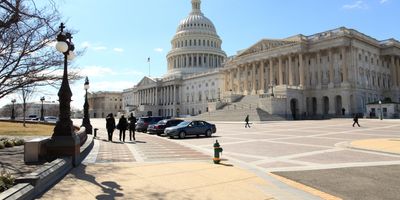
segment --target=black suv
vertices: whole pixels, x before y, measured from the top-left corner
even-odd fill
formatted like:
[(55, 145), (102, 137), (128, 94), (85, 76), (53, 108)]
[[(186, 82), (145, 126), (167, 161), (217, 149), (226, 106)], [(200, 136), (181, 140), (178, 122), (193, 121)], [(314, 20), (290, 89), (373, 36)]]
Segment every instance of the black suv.
[(135, 130), (139, 132), (146, 132), (149, 125), (155, 124), (160, 121), (164, 119), (163, 117), (156, 117), (150, 116), (152, 117), (140, 117), (136, 124), (136, 126)]

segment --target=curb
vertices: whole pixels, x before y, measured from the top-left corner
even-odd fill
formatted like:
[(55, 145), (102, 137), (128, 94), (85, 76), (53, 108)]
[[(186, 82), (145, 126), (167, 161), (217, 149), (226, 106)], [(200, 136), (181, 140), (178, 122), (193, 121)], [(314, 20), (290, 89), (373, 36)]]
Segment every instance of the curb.
[[(0, 194), (0, 200), (13, 200), (34, 199), (45, 192), (54, 185), (73, 169), (73, 166), (71, 157), (62, 157), (64, 158), (59, 158), (49, 163), (43, 164), (45, 165), (33, 172), (22, 177), (16, 179), (17, 184)], [(88, 138), (85, 143), (85, 144), (81, 146), (80, 151), (79, 162), (81, 163), (85, 157), (89, 154), (94, 144), (93, 136), (88, 134)]]

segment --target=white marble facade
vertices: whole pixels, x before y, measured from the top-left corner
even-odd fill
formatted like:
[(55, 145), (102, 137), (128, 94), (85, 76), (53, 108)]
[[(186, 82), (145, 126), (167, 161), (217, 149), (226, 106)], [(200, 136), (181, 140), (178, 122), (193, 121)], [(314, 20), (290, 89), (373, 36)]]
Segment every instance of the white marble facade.
[(290, 113), (300, 116), (333, 116), (342, 115), (343, 108), (346, 116), (358, 113), (367, 114), (366, 103), (390, 97), (392, 101), (400, 101), (399, 91), (400, 83), (400, 44), (397, 40), (391, 39), (380, 41), (354, 30), (342, 27), (309, 36), (299, 35), (279, 40), (264, 39), (234, 56), (225, 63), (224, 70), (224, 96), (257, 94), (270, 101), (278, 98), (286, 100), (287, 108), (272, 114), (284, 114)]
[(196, 115), (208, 111), (207, 105), (208, 101), (216, 100), (220, 86), (223, 81), (219, 72), (226, 57), (225, 53), (221, 48), (222, 41), (217, 34), (214, 24), (202, 13), (200, 8), (201, 0), (192, 0), (192, 9), (189, 15), (179, 23), (176, 33), (171, 42), (172, 48), (167, 56), (168, 70), (163, 78), (144, 77), (137, 85), (132, 88), (124, 90), (123, 95), (123, 104), (126, 112), (132, 112), (138, 116), (154, 115), (163, 116)]
[(400, 43), (394, 39), (379, 41), (355, 30), (342, 27), (309, 36), (297, 35), (283, 39), (263, 39), (235, 55), (228, 58), (221, 48), (221, 41), (212, 22), (204, 16), (200, 9), (201, 0), (192, 0), (192, 10), (187, 18), (181, 21), (171, 42), (172, 50), (167, 54), (168, 68), (167, 74), (161, 78), (144, 77), (135, 87), (123, 91), (123, 104), (125, 112), (134, 112), (137, 116), (146, 115), (175, 116), (180, 115), (197, 115), (208, 111), (210, 103), (218, 100), (227, 101), (241, 95), (259, 95), (259, 107), (273, 114), (299, 116), (306, 117), (343, 115), (343, 108), (346, 116), (356, 113), (367, 114), (366, 104), (375, 101), (388, 97), (396, 102), (400, 101)]

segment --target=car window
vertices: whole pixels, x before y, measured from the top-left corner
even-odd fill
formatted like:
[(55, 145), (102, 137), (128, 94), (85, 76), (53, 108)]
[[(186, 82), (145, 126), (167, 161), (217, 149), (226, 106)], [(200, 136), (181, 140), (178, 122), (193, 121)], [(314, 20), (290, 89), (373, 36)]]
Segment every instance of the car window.
[(200, 126), (205, 126), (205, 123), (201, 121), (199, 121), (198, 124)]
[(189, 123), (190, 125), (190, 121), (184, 121), (180, 123), (177, 125), (181, 127), (188, 126)]
[(179, 120), (175, 120), (177, 121), (173, 121), (172, 124), (173, 125), (175, 126), (181, 123), (183, 121)]
[(166, 125), (167, 123), (167, 126), (169, 122), (166, 121), (168, 120), (162, 120), (160, 121), (156, 124), (161, 125)]

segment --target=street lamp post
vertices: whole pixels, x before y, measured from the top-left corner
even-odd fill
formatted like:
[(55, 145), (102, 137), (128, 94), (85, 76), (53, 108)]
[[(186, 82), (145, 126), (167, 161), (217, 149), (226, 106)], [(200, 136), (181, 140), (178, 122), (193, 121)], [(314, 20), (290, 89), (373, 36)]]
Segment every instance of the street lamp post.
[(14, 107), (16, 100), (14, 99), (11, 100), (12, 104), (11, 119), (11, 120), (15, 120), (15, 111)]
[(73, 124), (70, 117), (71, 113), (70, 109), (70, 105), (72, 94), (69, 84), (68, 79), (68, 60), (72, 60), (74, 57), (74, 46), (71, 40), (73, 36), (69, 33), (64, 33), (63, 31), (65, 27), (63, 23), (61, 23), (60, 27), (60, 32), (57, 37), (56, 49), (64, 55), (64, 67), (62, 83), (58, 93), (59, 101), (59, 119), (56, 124), (52, 137), (47, 146), (49, 156), (52, 157), (72, 156), (73, 165), (75, 166), (79, 165), (80, 144), (80, 138), (75, 134)]
[(384, 119), (383, 118), (383, 116), (382, 113), (383, 115), (382, 110), (382, 101), (379, 100), (380, 110), (380, 120)]
[(40, 121), (44, 121), (44, 113), (43, 102), (45, 101), (45, 97), (43, 95), (40, 99), (41, 103), (41, 112)]
[(84, 85), (85, 93), (84, 114), (84, 117), (82, 122), (82, 126), (84, 126), (86, 130), (86, 134), (92, 134), (92, 126), (90, 122), (89, 113), (89, 107), (87, 95), (87, 91), (89, 88), (89, 81), (88, 77), (86, 77)]

